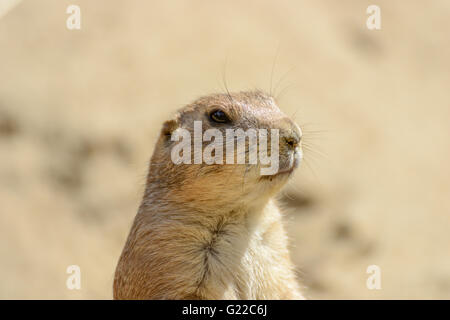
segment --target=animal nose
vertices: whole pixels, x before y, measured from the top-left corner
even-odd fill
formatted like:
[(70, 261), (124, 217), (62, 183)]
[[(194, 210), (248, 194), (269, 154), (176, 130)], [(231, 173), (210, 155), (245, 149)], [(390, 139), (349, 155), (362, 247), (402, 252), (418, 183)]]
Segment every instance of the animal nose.
[(284, 137), (284, 141), (286, 145), (287, 145), (289, 149), (294, 150), (300, 143), (300, 137), (298, 137), (295, 135), (289, 135), (291, 136)]
[(294, 150), (300, 145), (302, 134), (300, 127), (294, 123), (291, 122), (291, 124), (290, 128), (284, 131), (282, 135), (283, 135), (283, 141), (289, 150)]

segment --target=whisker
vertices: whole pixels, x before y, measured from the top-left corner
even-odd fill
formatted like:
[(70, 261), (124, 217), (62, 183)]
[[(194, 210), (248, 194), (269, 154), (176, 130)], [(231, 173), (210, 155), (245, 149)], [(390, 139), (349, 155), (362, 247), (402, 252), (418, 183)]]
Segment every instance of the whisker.
[(307, 144), (303, 143), (302, 148), (303, 146), (304, 150), (308, 152), (319, 156), (323, 158), (327, 158), (329, 157), (326, 153), (322, 151), (318, 148), (314, 148), (311, 146)]
[(320, 180), (319, 180), (317, 175), (315, 171), (308, 161), (307, 160), (305, 157), (303, 160), (305, 164), (309, 169), (313, 175), (316, 180), (320, 183)]
[(311, 130), (303, 127), (302, 129), (303, 133), (308, 134), (322, 134), (332, 132), (328, 130)]
[(296, 84), (294, 83), (292, 83), (288, 85), (276, 95), (275, 100), (279, 101), (283, 94), (289, 89), (295, 86)]
[(222, 74), (222, 78), (223, 84), (225, 88), (226, 94), (228, 99), (231, 104), (234, 104), (234, 101), (232, 97), (228, 88), (226, 77), (227, 68), (228, 62), (228, 57), (227, 57), (224, 64), (224, 68)]
[[(274, 93), (276, 93), (277, 90), (282, 83), (292, 71), (294, 71), (296, 67), (294, 66), (292, 67), (286, 72), (281, 76), (274, 89)], [(277, 96), (278, 98), (278, 95)]]
[(270, 86), (269, 95), (272, 96), (273, 77), (276, 64), (279, 55), (280, 45), (279, 43), (277, 49), (276, 54), (274, 60), (272, 64), (271, 74), (270, 77)]

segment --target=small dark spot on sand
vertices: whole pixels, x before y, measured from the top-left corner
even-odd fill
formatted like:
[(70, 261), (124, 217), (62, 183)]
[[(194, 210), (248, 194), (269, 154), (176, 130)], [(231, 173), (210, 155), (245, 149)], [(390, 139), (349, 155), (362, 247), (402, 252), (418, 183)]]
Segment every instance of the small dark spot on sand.
[(353, 238), (353, 232), (352, 228), (349, 223), (342, 221), (335, 223), (333, 233), (334, 234), (334, 238), (338, 240), (349, 240)]
[(4, 137), (8, 138), (13, 136), (19, 133), (20, 130), (18, 121), (11, 115), (3, 112), (0, 112), (0, 137)]
[(315, 200), (312, 196), (298, 193), (288, 192), (283, 194), (281, 198), (281, 202), (292, 208), (309, 208), (315, 205)]

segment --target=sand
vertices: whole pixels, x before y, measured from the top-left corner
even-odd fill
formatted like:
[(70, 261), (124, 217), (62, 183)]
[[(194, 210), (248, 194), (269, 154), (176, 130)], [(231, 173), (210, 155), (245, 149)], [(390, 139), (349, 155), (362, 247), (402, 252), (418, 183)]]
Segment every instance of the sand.
[[(224, 91), (224, 77), (230, 91), (276, 88), (280, 108), (295, 118), (305, 131), (306, 160), (280, 197), (286, 216), (286, 224), (291, 240), (292, 254), (307, 295), (310, 299), (450, 298), (450, 139), (449, 135), (450, 107), (450, 1), (375, 1), (381, 8), (382, 30), (368, 30), (366, 8), (372, 2), (358, 1), (143, 1), (79, 0), (75, 1), (24, 0), (0, 17), (0, 298), (110, 299), (115, 266), (141, 198), (149, 158), (163, 120), (171, 116), (177, 108), (204, 94)], [(66, 289), (66, 267), (73, 264), (81, 266), (82, 290)], [(75, 3), (81, 7), (81, 30), (66, 29), (66, 6)], [(382, 290), (369, 290), (366, 286), (368, 265), (380, 266)]]

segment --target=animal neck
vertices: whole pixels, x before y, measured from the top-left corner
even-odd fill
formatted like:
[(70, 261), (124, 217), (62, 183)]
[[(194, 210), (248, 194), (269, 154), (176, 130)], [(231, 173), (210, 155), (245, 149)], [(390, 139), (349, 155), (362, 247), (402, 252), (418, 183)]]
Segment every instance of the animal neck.
[(208, 204), (207, 203), (189, 204), (184, 203), (171, 198), (170, 194), (163, 192), (159, 189), (149, 185), (146, 192), (139, 209), (138, 215), (146, 225), (157, 232), (160, 225), (170, 225), (170, 222), (177, 222), (171, 228), (178, 226), (183, 229), (187, 226), (194, 226), (206, 232), (215, 232), (218, 225), (240, 222), (246, 225), (250, 231), (253, 227), (263, 215), (264, 209), (268, 204), (270, 200), (269, 198), (263, 198), (248, 204), (244, 204), (237, 201), (232, 205), (222, 207)]
[[(232, 207), (225, 209), (196, 210), (191, 207), (186, 207), (169, 197), (159, 190), (148, 188), (136, 217), (118, 266), (116, 288), (121, 288), (118, 292), (126, 292), (130, 290), (138, 292), (140, 297), (153, 296), (147, 291), (154, 286), (173, 286), (173, 282), (170, 277), (166, 279), (165, 274), (180, 274), (180, 292), (185, 292), (189, 287), (191, 291), (196, 291), (204, 285), (205, 273), (210, 268), (209, 264), (214, 262), (211, 257), (226, 257), (222, 260), (226, 263), (223, 270), (232, 270), (234, 265), (238, 263), (233, 257), (242, 256), (251, 238), (261, 230), (270, 215), (270, 210), (265, 209), (269, 201), (257, 201), (258, 205)], [(123, 279), (122, 274), (127, 275), (126, 283)], [(163, 270), (160, 275), (158, 270)], [(179, 297), (175, 294), (172, 298)]]

